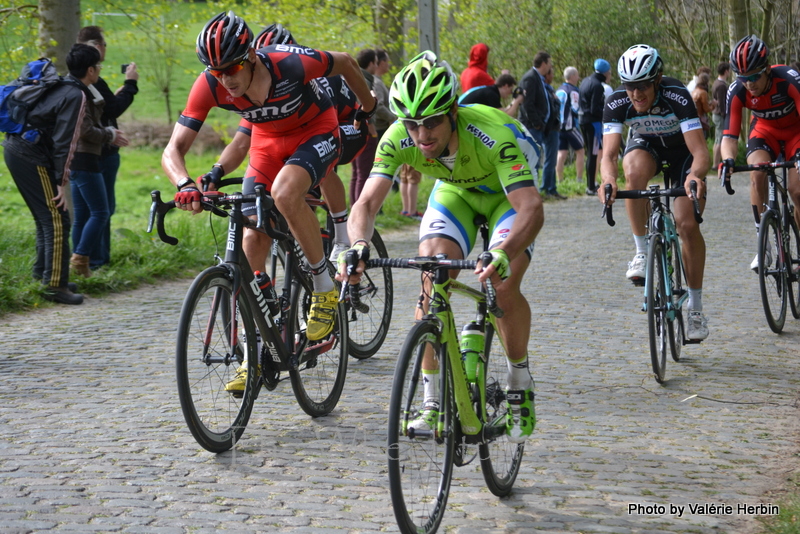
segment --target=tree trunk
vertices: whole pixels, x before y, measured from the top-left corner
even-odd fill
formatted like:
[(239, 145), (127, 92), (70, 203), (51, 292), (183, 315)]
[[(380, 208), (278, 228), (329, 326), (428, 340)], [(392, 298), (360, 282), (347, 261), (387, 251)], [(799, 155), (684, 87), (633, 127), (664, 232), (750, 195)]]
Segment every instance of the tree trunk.
[(75, 43), (80, 26), (80, 0), (39, 0), (39, 36), (38, 47), (42, 56), (53, 59), (58, 71), (63, 75), (67, 72), (65, 58), (71, 47)]
[(748, 0), (728, 0), (728, 34), (730, 48), (733, 49), (736, 43), (742, 38), (750, 34), (750, 29), (749, 24), (750, 20), (748, 4)]

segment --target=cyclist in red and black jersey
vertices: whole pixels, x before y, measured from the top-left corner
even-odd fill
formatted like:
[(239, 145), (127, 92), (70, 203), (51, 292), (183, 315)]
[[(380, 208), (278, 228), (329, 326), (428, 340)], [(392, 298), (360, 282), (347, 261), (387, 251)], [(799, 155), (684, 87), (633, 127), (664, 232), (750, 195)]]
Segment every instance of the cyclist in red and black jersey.
[[(348, 163), (365, 148), (371, 121), (362, 121), (359, 129), (354, 126), (355, 113), (360, 107), (354, 92), (348, 86), (340, 74), (329, 78), (318, 78), (314, 81), (324, 93), (328, 95), (337, 111), (337, 118), (339, 122), (340, 150), (338, 164), (343, 165)], [(340, 252), (350, 248), (350, 241), (347, 234), (347, 207), (344, 186), (334, 167), (321, 182), (319, 187), (328, 206), (335, 225), (335, 237), (330, 256), (331, 261), (336, 261)], [(242, 118), (232, 141), (223, 150), (217, 162), (204, 177), (212, 181), (221, 179), (224, 175), (224, 169), (236, 169), (243, 162), (250, 148), (253, 124)], [(271, 45), (293, 45), (297, 44), (289, 31), (280, 24), (273, 24), (268, 26), (254, 38), (254, 48), (258, 50)], [(252, 180), (247, 180), (245, 192), (252, 192), (254, 184)]]
[[(738, 148), (738, 139), (741, 127), (743, 108), (751, 109), (753, 118), (750, 127), (747, 144), (747, 163), (751, 164), (775, 161), (781, 154), (787, 160), (794, 156), (800, 148), (800, 73), (792, 68), (780, 65), (769, 66), (768, 48), (761, 39), (753, 35), (741, 39), (730, 54), (730, 64), (737, 77), (728, 90), (725, 126), (721, 148), (722, 161), (719, 167), (719, 177), (728, 180)], [(750, 197), (756, 224), (757, 231), (767, 198), (767, 186), (766, 173), (753, 171), (751, 175)], [(793, 167), (789, 172), (789, 193), (795, 205), (800, 205), (800, 184), (797, 170)], [(749, 266), (754, 270), (758, 270), (758, 255)], [(800, 226), (800, 214), (796, 209), (794, 215)]]
[[(370, 117), (378, 103), (371, 93), (355, 60), (347, 54), (286, 45), (271, 46), (257, 51), (252, 47), (253, 35), (246, 23), (232, 12), (223, 12), (209, 21), (197, 37), (197, 55), (207, 70), (196, 79), (185, 108), (162, 155), (162, 165), (171, 181), (177, 186), (176, 206), (199, 213), (201, 194), (186, 168), (185, 157), (210, 109), (218, 107), (236, 112), (253, 125), (250, 160), (244, 179), (268, 185), (280, 213), (284, 214), (314, 273), (314, 289), (307, 333), (309, 340), (321, 340), (332, 331), (338, 295), (327, 272), (317, 218), (305, 201), (305, 195), (329, 173), (338, 161), (340, 146), (338, 122), (331, 99), (318, 88), (314, 78), (342, 75), (365, 108), (355, 118), (360, 121)], [(249, 230), (245, 233), (243, 247), (250, 264), (254, 266), (264, 265), (269, 252), (269, 238), (264, 232)]]

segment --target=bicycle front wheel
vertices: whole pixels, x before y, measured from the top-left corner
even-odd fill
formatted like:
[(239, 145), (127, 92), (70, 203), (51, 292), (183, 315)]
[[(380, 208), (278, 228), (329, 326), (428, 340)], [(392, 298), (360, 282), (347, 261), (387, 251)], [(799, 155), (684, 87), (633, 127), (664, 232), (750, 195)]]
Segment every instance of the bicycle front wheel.
[[(479, 449), (482, 473), (488, 488), (493, 494), (499, 497), (507, 496), (511, 491), (519, 471), (524, 450), (524, 444), (511, 443), (507, 438), (507, 434), (503, 432), (500, 436), (479, 445)], [(507, 357), (499, 340), (494, 340), (496, 333), (492, 325), (487, 323), (485, 334), (485, 345), (486, 367), (484, 372), (486, 397), (485, 406), (486, 413), (485, 425), (506, 427), (507, 404), (504, 384), (508, 375)]]
[(672, 286), (672, 294), (674, 313), (674, 319), (667, 322), (670, 351), (671, 355), (674, 361), (680, 361), (681, 352), (684, 339), (684, 330), (682, 310), (679, 304), (685, 290), (682, 285), (683, 275), (683, 267), (680, 257), (680, 244), (677, 239), (670, 240), (668, 251), (668, 268), (670, 275), (670, 279)]
[[(420, 321), (413, 326), (402, 347), (395, 371), (390, 402), (388, 437), (388, 468), (391, 498), (395, 516), (401, 532), (406, 534), (431, 533), (436, 531), (442, 519), (449, 493), (454, 459), (454, 445), (453, 418), (449, 403), (449, 391), (439, 391), (440, 406), (444, 413), (444, 425), (440, 432), (424, 435), (409, 431), (409, 423), (419, 416), (425, 401), (422, 368), (424, 353), (439, 355), (442, 348), (439, 329), (431, 322)], [(440, 362), (439, 373), (447, 373), (446, 362)], [(439, 380), (439, 384), (449, 384), (448, 380)]]
[[(358, 359), (366, 359), (374, 355), (380, 348), (386, 337), (391, 320), (393, 303), (393, 284), (391, 268), (385, 267), (367, 270), (363, 273), (361, 281), (358, 286), (360, 301), (368, 307), (368, 311), (363, 313), (350, 306), (348, 301), (347, 309), (348, 317), (348, 328), (350, 343), (350, 355)], [(370, 244), (372, 253), (381, 258), (387, 258), (388, 254), (384, 243), (377, 229), (374, 229)]]
[[(236, 313), (232, 314), (232, 285), (227, 270), (217, 266), (205, 270), (193, 282), (184, 301), (177, 332), (176, 365), (178, 391), (182, 412), (192, 434), (200, 445), (208, 451), (218, 453), (231, 449), (240, 438), (248, 422), (256, 396), (258, 383), (256, 332), (250, 307), (243, 295), (237, 295), (235, 303)], [(244, 392), (240, 399), (225, 391), (225, 385), (234, 379), (238, 367), (243, 364), (248, 368)], [(236, 344), (231, 345), (232, 336)], [(232, 328), (236, 330), (231, 337)]]
[(762, 303), (769, 328), (776, 333), (781, 333), (785, 323), (788, 295), (788, 280), (786, 268), (783, 259), (783, 246), (779, 220), (774, 211), (769, 210), (762, 215), (759, 232), (758, 258), (759, 264), (758, 274)]
[(346, 378), (348, 345), (347, 336), (347, 321), (342, 319), (345, 315), (345, 308), (342, 303), (338, 304), (337, 313), (332, 332), (322, 340), (308, 341), (306, 337), (306, 327), (311, 306), (311, 292), (302, 283), (295, 283), (292, 292), (290, 319), (293, 326), (296, 348), (306, 343), (306, 348), (299, 356), (297, 369), (290, 369), (289, 373), (294, 393), (300, 407), (310, 416), (317, 417), (326, 415), (334, 409), (341, 395)]
[(647, 296), (646, 303), (648, 319), (650, 352), (654, 376), (657, 382), (663, 383), (665, 375), (667, 352), (668, 327), (667, 322), (667, 292), (665, 287), (666, 267), (664, 259), (665, 255), (663, 237), (653, 234), (650, 238), (650, 244), (648, 253), (646, 279), (646, 290)]
[(795, 319), (800, 318), (800, 234), (792, 212), (787, 213), (789, 227), (788, 236), (788, 245), (785, 256), (785, 259), (788, 270), (787, 276), (788, 280), (789, 300), (792, 314)]

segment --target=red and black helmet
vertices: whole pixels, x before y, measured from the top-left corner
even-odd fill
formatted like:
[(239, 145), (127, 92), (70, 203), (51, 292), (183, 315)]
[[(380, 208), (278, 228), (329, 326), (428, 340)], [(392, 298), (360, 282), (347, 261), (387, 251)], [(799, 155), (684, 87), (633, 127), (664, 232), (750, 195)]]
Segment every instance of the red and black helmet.
[(280, 24), (272, 24), (268, 26), (257, 35), (254, 41), (254, 48), (259, 49), (266, 46), (284, 44), (296, 44), (290, 32)]
[(243, 19), (235, 15), (233, 11), (219, 13), (207, 23), (197, 37), (196, 50), (198, 58), (206, 67), (215, 68), (237, 60), (242, 60), (246, 55), (252, 44), (253, 36), (249, 28)]
[(733, 70), (737, 75), (744, 75), (745, 73), (763, 69), (768, 66), (768, 60), (769, 50), (765, 43), (755, 35), (751, 35), (743, 38), (738, 42), (730, 54), (730, 63)]

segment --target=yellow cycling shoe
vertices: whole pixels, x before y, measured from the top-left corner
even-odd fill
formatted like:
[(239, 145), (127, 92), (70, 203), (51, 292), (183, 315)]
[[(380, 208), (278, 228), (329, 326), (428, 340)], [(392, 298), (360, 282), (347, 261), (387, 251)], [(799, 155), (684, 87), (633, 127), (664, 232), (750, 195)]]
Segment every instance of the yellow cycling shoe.
[(333, 330), (338, 302), (338, 293), (335, 289), (328, 292), (315, 292), (312, 294), (311, 305), (307, 323), (307, 338), (311, 341), (315, 341), (320, 340), (327, 336)]
[(242, 365), (236, 370), (235, 377), (225, 385), (225, 390), (235, 397), (240, 397), (244, 394), (248, 371), (246, 366)]

